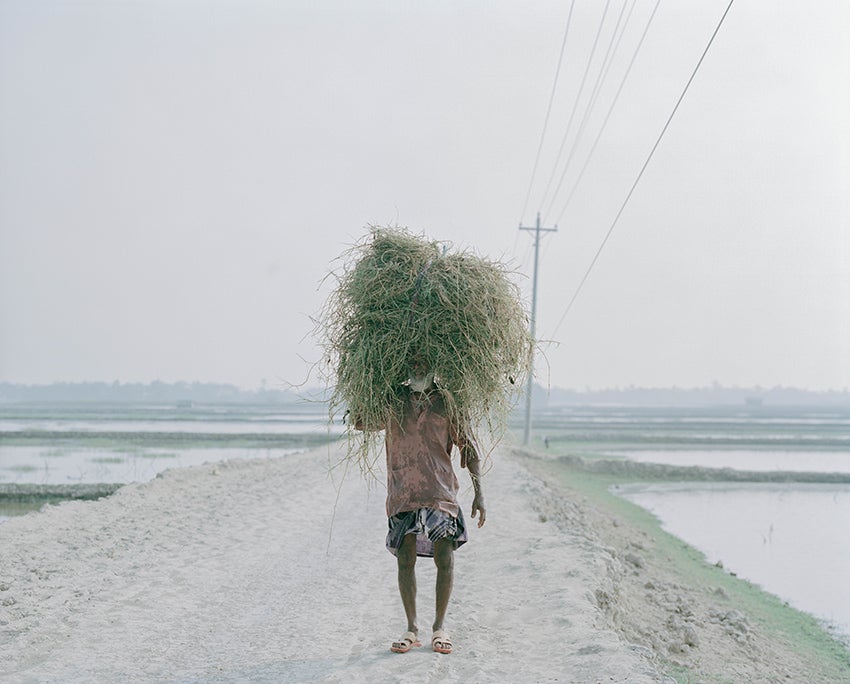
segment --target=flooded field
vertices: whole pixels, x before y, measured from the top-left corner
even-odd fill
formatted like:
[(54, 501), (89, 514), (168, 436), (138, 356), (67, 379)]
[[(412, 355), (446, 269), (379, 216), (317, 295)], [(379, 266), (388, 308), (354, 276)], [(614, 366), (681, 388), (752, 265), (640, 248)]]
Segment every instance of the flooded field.
[(676, 449), (710, 451), (731, 449), (816, 451), (835, 450), (850, 453), (850, 407), (806, 408), (782, 407), (739, 407), (727, 406), (705, 407), (569, 407), (550, 408), (535, 415), (533, 435), (535, 446), (547, 448), (556, 453), (575, 453), (604, 454), (619, 450), (639, 451), (646, 450), (667, 451)]
[(850, 485), (751, 483), (684, 483), (626, 484), (617, 490), (618, 494), (655, 514), (666, 530), (703, 552), (710, 563), (721, 563), (728, 569), (786, 600), (797, 608), (819, 617), (836, 630), (845, 642), (850, 643), (850, 595), (845, 589), (850, 572), (850, 543), (846, 542), (850, 516)]
[[(146, 481), (165, 469), (233, 459), (276, 457), (312, 448), (339, 439), (344, 426), (329, 424), (323, 406), (294, 404), (281, 406), (202, 406), (142, 405), (138, 406), (64, 405), (8, 405), (0, 408), (0, 485), (81, 485), (97, 483), (124, 483)], [(15, 513), (13, 509), (0, 501), (0, 515)]]

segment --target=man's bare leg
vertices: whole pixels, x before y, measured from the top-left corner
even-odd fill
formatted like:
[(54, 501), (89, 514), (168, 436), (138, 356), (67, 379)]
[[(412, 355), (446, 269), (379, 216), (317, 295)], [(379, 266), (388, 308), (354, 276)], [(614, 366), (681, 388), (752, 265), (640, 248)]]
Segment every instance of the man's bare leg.
[(437, 568), (436, 587), (436, 611), (433, 631), (442, 630), (453, 586), (453, 573), (454, 541), (441, 539), (434, 543), (434, 561)]
[(418, 634), (416, 610), (416, 579), (415, 574), (416, 552), (416, 534), (408, 534), (404, 538), (398, 550), (397, 556), (398, 566), (398, 585), (403, 606), (406, 614), (408, 631)]

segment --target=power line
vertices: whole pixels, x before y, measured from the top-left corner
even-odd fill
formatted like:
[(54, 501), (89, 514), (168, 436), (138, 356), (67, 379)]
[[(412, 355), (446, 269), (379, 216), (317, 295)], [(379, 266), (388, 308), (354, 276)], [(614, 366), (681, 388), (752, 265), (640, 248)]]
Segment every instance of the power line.
[(525, 200), (521, 214), (521, 218), (525, 215), (528, 205), (540, 158), (548, 125), (550, 115), (556, 90), (570, 27), (575, 0), (572, 0), (568, 16), (561, 48), (551, 92), (535, 160)]
[(661, 0), (657, 0), (633, 54), (629, 64), (616, 93), (603, 121), (602, 125), (593, 143), (586, 159), (573, 185), (565, 203), (557, 219), (556, 223), (560, 221), (571, 202), (577, 188), (580, 183), (599, 142), (606, 128), (611, 115), (615, 107), (637, 57), (659, 6)]
[[(622, 38), (622, 33), (618, 33), (628, 1), (623, 0), (623, 4), (611, 35), (607, 49), (597, 74), (595, 82), (575, 136), (558, 182), (550, 199), (548, 208), (544, 211), (544, 216), (548, 215), (554, 205), (584, 132), (603, 85), (607, 78), (613, 58), (619, 46), (618, 36)], [(624, 33), (628, 21), (622, 25)], [(634, 0), (631, 8), (634, 8)]]
[(563, 150), (569, 135), (578, 106), (590, 69), (609, 8), (611, 0), (607, 0), (597, 33), (588, 60), (574, 104), (557, 154), (556, 159), (540, 204), (542, 206), (545, 202), (558, 167)]
[(697, 73), (732, 5), (735, 0), (731, 0), (718, 23), (692, 73), (650, 152), (613, 221), (604, 238), (559, 321), (552, 332), (552, 338), (563, 322), (573, 305), (582, 289), (622, 214), (651, 160)]

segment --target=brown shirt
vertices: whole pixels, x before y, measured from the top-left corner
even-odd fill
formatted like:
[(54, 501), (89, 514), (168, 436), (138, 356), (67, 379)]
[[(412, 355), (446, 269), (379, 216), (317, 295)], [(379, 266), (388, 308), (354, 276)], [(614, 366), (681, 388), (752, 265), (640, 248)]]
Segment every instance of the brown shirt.
[(408, 393), (401, 419), (393, 421), (386, 431), (386, 442), (388, 489), (386, 506), (388, 516), (423, 507), (438, 509), (457, 518), (458, 512), (457, 494), (459, 487), (451, 462), (452, 447), (456, 444), (460, 447), (462, 443), (445, 414), (445, 406), (439, 391), (434, 390), (429, 393)]

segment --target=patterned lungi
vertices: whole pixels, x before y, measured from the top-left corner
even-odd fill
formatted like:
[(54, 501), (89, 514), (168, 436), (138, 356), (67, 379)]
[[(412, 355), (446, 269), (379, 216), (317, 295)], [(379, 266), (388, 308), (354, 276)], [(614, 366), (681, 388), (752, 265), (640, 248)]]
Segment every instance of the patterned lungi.
[(388, 523), (389, 530), (386, 540), (386, 547), (393, 555), (397, 555), (399, 548), (406, 534), (416, 534), (416, 550), (417, 556), (428, 557), (434, 557), (434, 542), (440, 539), (448, 539), (454, 542), (455, 550), (468, 540), (463, 514), (459, 509), (457, 518), (440, 510), (429, 508), (421, 508), (400, 513), (390, 517)]

